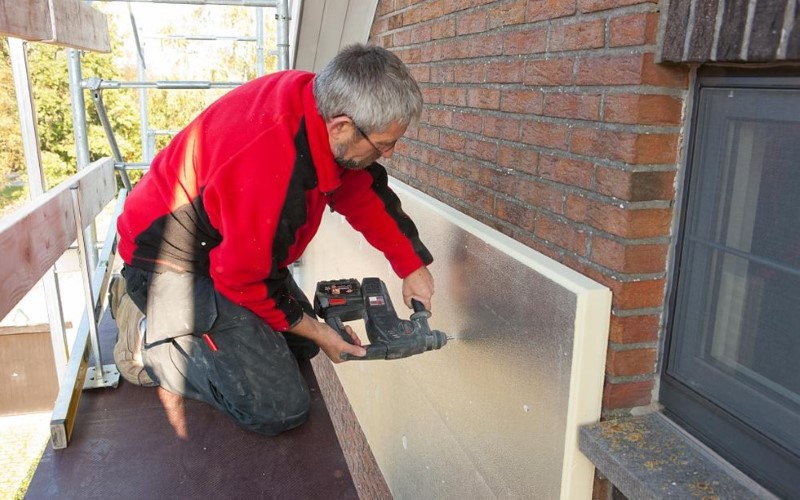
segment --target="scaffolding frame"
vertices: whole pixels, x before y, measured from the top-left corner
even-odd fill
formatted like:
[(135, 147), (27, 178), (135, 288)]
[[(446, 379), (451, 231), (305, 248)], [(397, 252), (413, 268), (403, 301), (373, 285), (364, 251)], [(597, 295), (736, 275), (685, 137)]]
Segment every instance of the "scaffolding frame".
[[(84, 159), (81, 150), (85, 150), (85, 157), (88, 161), (88, 143), (86, 139), (86, 123), (83, 90), (89, 90), (125, 188), (132, 189), (127, 170), (147, 169), (155, 155), (157, 135), (174, 135), (174, 130), (152, 130), (149, 126), (146, 89), (177, 90), (203, 90), (221, 88), (235, 88), (244, 82), (184, 81), (147, 81), (145, 55), (140, 38), (135, 17), (131, 8), (131, 3), (155, 3), (179, 5), (213, 5), (255, 7), (256, 37), (234, 37), (222, 35), (146, 35), (145, 38), (172, 38), (198, 42), (224, 40), (256, 42), (256, 74), (261, 77), (264, 73), (264, 35), (263, 8), (276, 8), (276, 54), (278, 58), (278, 70), (289, 69), (289, 27), (290, 17), (289, 0), (95, 0), (105, 2), (126, 2), (136, 45), (137, 63), (137, 81), (104, 80), (96, 77), (82, 78), (79, 53), (71, 48), (69, 57), (70, 71), (70, 89), (72, 97), (75, 132), (79, 163)], [(141, 147), (141, 161), (130, 162), (123, 158), (114, 135), (112, 126), (102, 99), (103, 89), (139, 89), (139, 104)]]

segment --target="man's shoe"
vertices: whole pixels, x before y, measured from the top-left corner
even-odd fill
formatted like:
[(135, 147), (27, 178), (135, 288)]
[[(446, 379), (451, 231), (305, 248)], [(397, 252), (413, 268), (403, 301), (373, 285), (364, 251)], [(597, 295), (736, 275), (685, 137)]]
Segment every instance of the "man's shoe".
[(142, 354), (142, 347), (145, 325), (145, 316), (138, 308), (127, 293), (125, 280), (121, 277), (113, 278), (110, 288), (110, 305), (112, 316), (116, 321), (119, 333), (113, 352), (114, 359), (121, 376), (127, 381), (136, 385), (150, 387), (158, 385), (150, 377), (144, 369)]

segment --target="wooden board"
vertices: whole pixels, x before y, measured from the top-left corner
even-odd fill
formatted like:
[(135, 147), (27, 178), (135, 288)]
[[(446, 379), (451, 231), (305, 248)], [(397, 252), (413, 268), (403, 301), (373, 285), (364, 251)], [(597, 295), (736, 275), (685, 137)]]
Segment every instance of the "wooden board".
[(53, 43), (70, 47), (107, 53), (111, 51), (106, 15), (88, 5), (81, 0), (49, 0), (53, 30)]
[(104, 52), (110, 52), (110, 45), (106, 15), (90, 6), (81, 0), (0, 0), (0, 34), (32, 41), (47, 42), (74, 48)]
[(12, 335), (0, 335), (0, 415), (10, 415), (43, 411), (50, 411), (58, 391), (58, 379), (56, 373), (52, 345), (50, 339), (49, 325), (38, 325), (38, 331), (31, 327), (29, 332)]
[(80, 194), (80, 204), (84, 225), (88, 226), (102, 209), (114, 198), (116, 191), (113, 159), (105, 158), (91, 164), (39, 198), (4, 218), (0, 223), (0, 274), (0, 318), (5, 317), (8, 313), (42, 277), (47, 269), (51, 268), (77, 237), (70, 187), (77, 184)]
[(29, 1), (11, 0), (0, 0), (0, 34), (27, 40), (47, 40), (52, 39), (52, 28), (49, 14), (50, 10), (47, 0), (33, 0)]

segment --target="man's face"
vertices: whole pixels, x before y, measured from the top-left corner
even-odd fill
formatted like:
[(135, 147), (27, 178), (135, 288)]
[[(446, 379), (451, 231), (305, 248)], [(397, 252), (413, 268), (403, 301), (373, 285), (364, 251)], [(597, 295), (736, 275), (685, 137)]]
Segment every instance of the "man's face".
[(349, 121), (343, 125), (347, 130), (341, 135), (341, 140), (335, 141), (333, 151), (336, 162), (341, 166), (348, 169), (359, 170), (366, 168), (380, 158), (391, 158), (396, 143), (405, 132), (406, 127), (396, 123), (392, 124), (384, 130), (366, 135), (362, 133), (353, 121)]

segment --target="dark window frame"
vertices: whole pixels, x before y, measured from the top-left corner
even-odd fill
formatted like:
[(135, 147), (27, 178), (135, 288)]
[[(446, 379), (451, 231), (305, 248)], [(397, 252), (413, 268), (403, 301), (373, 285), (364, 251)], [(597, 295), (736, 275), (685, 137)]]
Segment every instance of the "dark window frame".
[(698, 128), (703, 111), (699, 105), (702, 88), (800, 88), (800, 67), (748, 68), (703, 67), (699, 70), (695, 88), (695, 104), (691, 119), (691, 126), (686, 159), (687, 164), (682, 187), (681, 208), (667, 302), (668, 306), (666, 315), (664, 353), (661, 371), (660, 402), (664, 405), (666, 414), (738, 468), (779, 495), (791, 496), (800, 491), (800, 458), (770, 440), (747, 423), (742, 421), (668, 372), (671, 353), (673, 347), (675, 323), (681, 262), (688, 219), (687, 208), (689, 204), (694, 156), (698, 146)]

